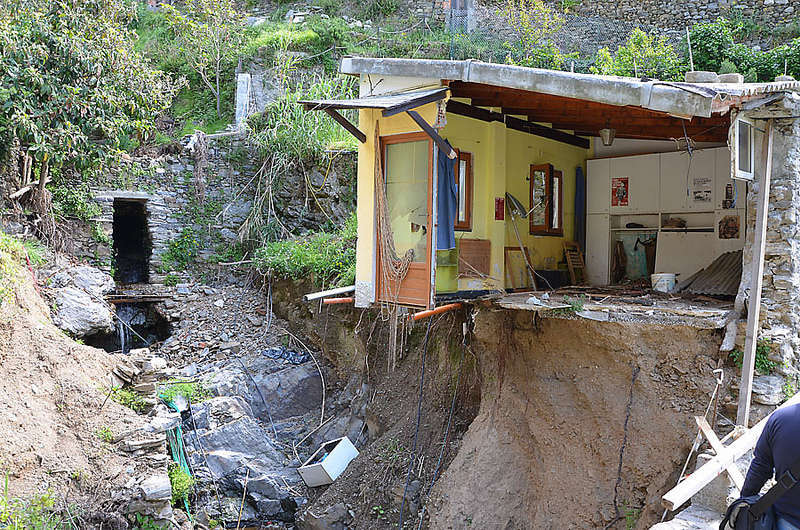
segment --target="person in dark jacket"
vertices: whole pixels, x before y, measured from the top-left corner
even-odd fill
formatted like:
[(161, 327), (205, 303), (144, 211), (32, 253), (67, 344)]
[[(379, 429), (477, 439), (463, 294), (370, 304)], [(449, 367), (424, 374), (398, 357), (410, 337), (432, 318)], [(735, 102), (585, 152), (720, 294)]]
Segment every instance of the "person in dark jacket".
[[(777, 410), (770, 416), (754, 450), (754, 457), (749, 468), (741, 494), (745, 496), (757, 495), (768, 479), (774, 477), (779, 478), (800, 456), (800, 403)], [(776, 529), (781, 530), (800, 530), (800, 484), (797, 484), (775, 502), (774, 507), (777, 518)]]

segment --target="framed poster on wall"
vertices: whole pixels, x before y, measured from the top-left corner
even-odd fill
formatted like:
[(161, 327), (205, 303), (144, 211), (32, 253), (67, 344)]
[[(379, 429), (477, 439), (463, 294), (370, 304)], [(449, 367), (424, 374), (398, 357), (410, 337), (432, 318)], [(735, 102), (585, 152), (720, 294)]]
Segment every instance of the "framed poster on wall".
[(628, 206), (629, 202), (629, 177), (613, 177), (611, 184), (611, 203), (612, 207), (619, 206)]

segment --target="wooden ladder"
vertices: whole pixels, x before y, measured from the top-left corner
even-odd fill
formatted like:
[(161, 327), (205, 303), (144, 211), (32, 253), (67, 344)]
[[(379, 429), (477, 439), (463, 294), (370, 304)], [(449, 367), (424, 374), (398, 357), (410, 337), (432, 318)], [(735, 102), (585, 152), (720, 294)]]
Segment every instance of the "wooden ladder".
[(583, 285), (586, 279), (585, 272), (585, 265), (583, 255), (577, 242), (573, 241), (563, 241), (563, 247), (566, 260), (570, 275), (570, 280), (572, 285)]

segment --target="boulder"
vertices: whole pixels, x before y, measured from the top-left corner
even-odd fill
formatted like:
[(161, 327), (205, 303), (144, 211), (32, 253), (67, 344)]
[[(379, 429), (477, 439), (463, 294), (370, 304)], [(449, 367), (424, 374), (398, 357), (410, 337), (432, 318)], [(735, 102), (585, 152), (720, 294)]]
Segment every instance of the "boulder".
[(56, 312), (54, 316), (54, 323), (61, 329), (76, 337), (82, 337), (95, 334), (114, 332), (114, 321), (113, 316), (106, 304), (102, 303), (85, 292), (75, 287), (64, 287), (56, 290), (55, 297), (55, 304)]
[(94, 267), (86, 265), (78, 265), (60, 271), (53, 276), (51, 285), (53, 288), (74, 287), (87, 291), (92, 294), (101, 297), (111, 292), (115, 289), (115, 284), (113, 278), (106, 273)]
[(115, 286), (114, 281), (111, 276), (93, 267), (85, 265), (80, 265), (65, 269), (56, 273), (53, 277), (51, 285), (54, 290), (54, 295), (56, 310), (54, 321), (58, 327), (77, 337), (82, 337), (99, 333), (109, 333), (114, 331), (114, 318), (108, 306), (103, 300), (104, 295), (114, 290)]
[[(305, 414), (310, 410), (320, 406), (321, 400), (321, 383), (319, 373), (312, 363), (297, 365), (286, 365), (282, 362), (259, 355), (250, 355), (244, 362), (248, 367), (249, 375), (243, 371), (240, 365), (232, 363), (217, 371), (208, 383), (213, 393), (220, 395), (240, 395), (249, 404), (255, 417), (262, 419), (268, 419), (267, 408), (275, 421)], [(250, 374), (258, 387), (258, 391), (249, 376)]]

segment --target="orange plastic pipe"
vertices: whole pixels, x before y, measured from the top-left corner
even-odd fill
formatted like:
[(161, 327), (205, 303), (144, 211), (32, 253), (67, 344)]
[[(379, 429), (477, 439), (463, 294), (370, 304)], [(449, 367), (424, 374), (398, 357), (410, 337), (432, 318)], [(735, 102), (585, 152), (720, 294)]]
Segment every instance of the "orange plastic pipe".
[(463, 303), (451, 303), (436, 308), (415, 313), (412, 317), (413, 321), (417, 321), (436, 315), (451, 311), (462, 307)]
[(338, 304), (353, 303), (355, 298), (351, 297), (343, 297), (341, 298), (329, 298), (323, 299), (323, 304), (326, 305)]

